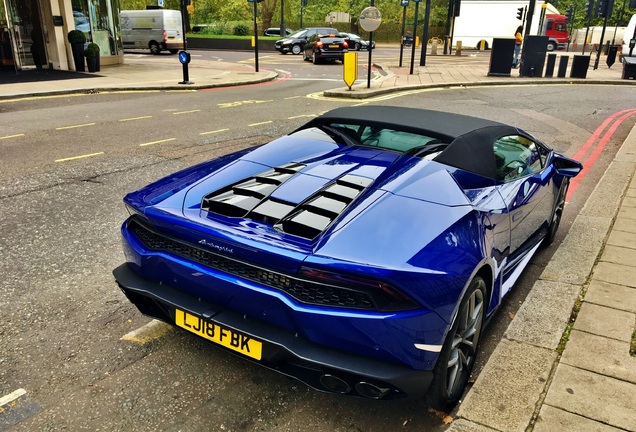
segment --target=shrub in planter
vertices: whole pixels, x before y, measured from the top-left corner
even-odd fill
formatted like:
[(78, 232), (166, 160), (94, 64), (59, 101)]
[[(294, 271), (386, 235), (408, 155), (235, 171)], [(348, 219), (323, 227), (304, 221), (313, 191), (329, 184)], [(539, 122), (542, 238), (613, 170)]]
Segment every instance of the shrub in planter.
[(72, 30), (68, 33), (67, 37), (72, 49), (74, 63), (76, 71), (85, 71), (84, 62), (84, 45), (86, 41), (85, 35), (82, 31), (78, 30)]
[(99, 63), (100, 49), (98, 45), (94, 43), (89, 43), (86, 48), (84, 52), (89, 71), (90, 72), (99, 71)]
[(234, 35), (241, 36), (247, 36), (249, 33), (249, 28), (245, 25), (240, 24), (240, 25), (235, 26), (233, 31)]

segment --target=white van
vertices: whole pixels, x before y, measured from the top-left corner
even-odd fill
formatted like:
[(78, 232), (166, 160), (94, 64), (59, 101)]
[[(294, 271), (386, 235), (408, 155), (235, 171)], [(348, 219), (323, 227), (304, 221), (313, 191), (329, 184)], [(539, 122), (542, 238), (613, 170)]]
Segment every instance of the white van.
[(124, 49), (149, 49), (154, 54), (158, 54), (164, 50), (168, 50), (171, 54), (176, 54), (183, 46), (182, 24), (181, 13), (175, 10), (155, 9), (153, 10), (128, 10), (120, 12), (120, 20), (122, 40)]
[[(636, 24), (636, 13), (631, 18), (627, 27), (624, 34), (624, 40), (621, 53), (623, 57), (629, 56), (630, 52), (630, 40), (636, 38), (635, 34)], [(636, 45), (632, 50), (632, 56), (636, 56)]]

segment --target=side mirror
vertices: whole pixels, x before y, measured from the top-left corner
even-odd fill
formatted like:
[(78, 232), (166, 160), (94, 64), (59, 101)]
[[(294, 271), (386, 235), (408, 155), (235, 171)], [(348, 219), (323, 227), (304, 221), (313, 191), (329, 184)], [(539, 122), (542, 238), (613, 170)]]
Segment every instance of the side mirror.
[(583, 167), (581, 163), (572, 159), (566, 157), (558, 153), (554, 153), (553, 163), (558, 174), (568, 177), (572, 178), (579, 174)]

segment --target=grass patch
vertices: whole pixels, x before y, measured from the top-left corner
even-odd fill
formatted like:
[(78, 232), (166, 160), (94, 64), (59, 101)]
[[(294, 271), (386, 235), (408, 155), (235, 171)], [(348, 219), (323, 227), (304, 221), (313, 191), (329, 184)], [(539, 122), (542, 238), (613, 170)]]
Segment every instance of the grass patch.
[(583, 303), (583, 300), (587, 291), (587, 285), (584, 285), (574, 305), (567, 325), (564, 331), (556, 351), (560, 354), (563, 354), (566, 344), (567, 343), (577, 317)]
[(632, 357), (636, 357), (636, 329), (635, 329), (632, 335), (632, 337), (630, 347), (630, 354)]

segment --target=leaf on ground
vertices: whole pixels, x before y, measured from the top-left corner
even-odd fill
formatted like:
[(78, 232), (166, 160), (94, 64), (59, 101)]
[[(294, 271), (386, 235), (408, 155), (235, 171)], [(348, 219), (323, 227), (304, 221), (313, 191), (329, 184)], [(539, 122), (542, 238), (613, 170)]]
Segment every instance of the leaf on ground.
[(454, 419), (446, 413), (429, 407), (428, 412), (433, 414), (439, 418), (442, 422), (442, 423), (446, 425), (451, 423), (455, 420)]

